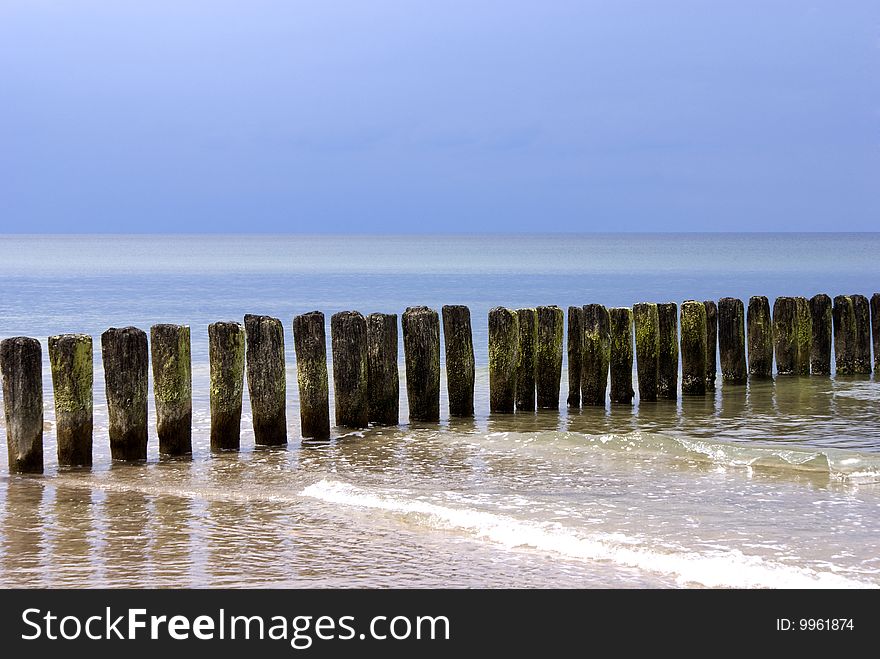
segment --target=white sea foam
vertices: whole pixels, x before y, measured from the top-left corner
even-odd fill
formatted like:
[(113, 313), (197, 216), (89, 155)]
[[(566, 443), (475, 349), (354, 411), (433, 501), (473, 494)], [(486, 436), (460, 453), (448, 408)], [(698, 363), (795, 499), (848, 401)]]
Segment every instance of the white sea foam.
[(745, 554), (736, 549), (721, 550), (709, 552), (662, 550), (650, 548), (637, 539), (619, 534), (580, 534), (559, 524), (519, 520), (509, 516), (466, 508), (454, 508), (409, 498), (397, 492), (365, 489), (337, 481), (322, 480), (302, 490), (301, 495), (340, 505), (380, 510), (402, 515), (431, 528), (459, 531), (509, 549), (531, 548), (585, 561), (605, 561), (620, 565), (673, 576), (680, 585), (701, 585), (709, 587), (760, 588), (870, 588), (879, 585), (839, 574), (840, 568), (833, 566), (826, 571), (790, 565)]

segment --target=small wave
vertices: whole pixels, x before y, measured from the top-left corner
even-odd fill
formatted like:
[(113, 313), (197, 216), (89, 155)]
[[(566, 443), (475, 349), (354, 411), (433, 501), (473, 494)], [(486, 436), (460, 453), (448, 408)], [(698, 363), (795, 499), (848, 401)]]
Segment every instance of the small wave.
[(325, 479), (307, 487), (299, 494), (333, 504), (380, 510), (403, 515), (430, 528), (460, 531), (509, 549), (532, 548), (584, 561), (606, 561), (616, 564), (674, 576), (680, 585), (701, 585), (710, 587), (758, 588), (870, 588), (876, 585), (829, 571), (819, 571), (804, 567), (797, 567), (744, 554), (738, 550), (706, 552), (661, 551), (646, 547), (637, 539), (618, 534), (597, 534), (581, 535), (559, 524), (543, 523), (519, 520), (509, 516), (466, 508), (452, 508), (409, 498), (392, 491), (375, 491)]

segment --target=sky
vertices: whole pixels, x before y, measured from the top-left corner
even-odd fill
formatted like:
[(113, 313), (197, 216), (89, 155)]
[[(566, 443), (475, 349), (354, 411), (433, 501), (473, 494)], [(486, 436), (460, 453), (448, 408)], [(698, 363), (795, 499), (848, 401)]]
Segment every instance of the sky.
[(654, 231), (877, 231), (880, 209), (880, 1), (780, 1), (356, 0), (0, 0), (0, 233), (135, 232), (410, 233)]

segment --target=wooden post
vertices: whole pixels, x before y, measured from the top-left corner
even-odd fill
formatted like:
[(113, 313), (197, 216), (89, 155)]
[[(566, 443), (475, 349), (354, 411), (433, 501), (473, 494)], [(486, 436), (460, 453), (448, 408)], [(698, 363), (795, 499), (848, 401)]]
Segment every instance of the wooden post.
[(773, 362), (773, 330), (769, 302), (766, 296), (752, 296), (749, 301), (747, 320), (748, 332), (748, 354), (749, 376), (756, 378), (772, 378)]
[(797, 324), (797, 301), (791, 297), (777, 297), (774, 303), (773, 310), (773, 324), (774, 346), (777, 374), (782, 375), (792, 375), (797, 373), (798, 353)]
[(569, 390), (567, 400), (568, 408), (579, 409), (581, 405), (581, 390), (582, 372), (583, 342), (582, 307), (569, 306), (568, 311), (568, 339), (567, 346), (568, 368), (568, 378)]
[(611, 346), (610, 358), (611, 402), (631, 404), (634, 394), (632, 379), (633, 359), (633, 319), (632, 310), (627, 307), (609, 309)]
[(241, 324), (233, 321), (211, 323), (208, 327), (209, 356), (210, 370), (210, 394), (211, 428), (210, 442), (212, 451), (240, 450), (240, 427), (244, 382), (245, 360), (245, 332)]
[(399, 402), (398, 333), (397, 314), (372, 313), (366, 317), (367, 335), (367, 370), (368, 421), (379, 425), (397, 425), (399, 421)]
[(474, 417), (474, 407), (475, 363), (470, 312), (468, 307), (463, 305), (444, 305), (442, 309), (442, 314), (449, 407), (450, 417)]
[(41, 347), (38, 340), (26, 337), (7, 338), (0, 343), (0, 370), (2, 374), (9, 471), (13, 473), (43, 473), (43, 416)]
[(367, 340), (366, 320), (358, 311), (342, 311), (331, 316), (331, 337), (334, 385), (335, 411), (335, 419), (338, 426), (356, 429), (367, 427), (369, 415), (369, 400), (367, 390), (368, 375)]
[(84, 334), (65, 334), (48, 337), (48, 345), (54, 393), (58, 466), (91, 466), (93, 461), (93, 344), (91, 336)]
[(812, 375), (831, 375), (832, 323), (832, 300), (827, 294), (817, 294), (810, 299), (811, 326), (812, 330), (810, 348), (810, 366)]
[(190, 327), (186, 326), (167, 324), (158, 324), (151, 327), (150, 335), (154, 396), (155, 400), (160, 454), (172, 456), (188, 455), (192, 453), (192, 391)]
[(717, 375), (717, 306), (715, 302), (711, 300), (707, 300), (703, 302), (706, 310), (707, 320), (706, 357), (706, 391), (715, 391), (715, 383)]
[(658, 304), (659, 334), (658, 373), (658, 396), (663, 399), (677, 400), (678, 391), (679, 353), (678, 322), (678, 308), (675, 302)]
[(107, 329), (102, 335), (102, 356), (105, 378), (105, 387), (108, 407), (110, 444), (112, 460), (143, 461), (147, 459), (147, 402), (149, 358), (146, 332), (133, 327)]
[(880, 293), (873, 293), (870, 304), (871, 308), (871, 318), (873, 343), (874, 363), (874, 369), (875, 373), (880, 373)]
[(682, 395), (700, 395), (705, 394), (706, 390), (707, 331), (706, 306), (700, 302), (690, 300), (682, 303), (680, 320), (681, 330), (682, 388)]
[(406, 371), (406, 381), (410, 420), (430, 422), (440, 421), (440, 325), (438, 313), (434, 310), (423, 306), (407, 308), (402, 317), (402, 323)]
[(582, 307), (583, 334), (582, 385), (582, 397), (584, 405), (597, 406), (605, 406), (608, 381), (611, 347), (610, 326), (610, 316), (605, 306), (598, 304), (589, 304)]
[(292, 323), (299, 397), (301, 434), (304, 439), (313, 439), (324, 440), (330, 438), (329, 393), (325, 325), (325, 315), (318, 310), (295, 316)]
[(516, 375), (516, 411), (535, 411), (536, 399), (535, 377), (536, 369), (536, 351), (538, 344), (537, 314), (535, 308), (516, 309), (519, 339), (519, 348)]
[(515, 407), (516, 371), (518, 360), (518, 325), (516, 312), (502, 307), (494, 307), (489, 311), (488, 318), (490, 403), (490, 412), (513, 412)]
[(869, 302), (864, 295), (851, 295), (855, 319), (856, 339), (855, 346), (854, 369), (857, 374), (872, 374), (871, 351), (871, 324)]
[(286, 381), (283, 326), (280, 320), (274, 317), (245, 314), (247, 379), (255, 438), (255, 444), (271, 446), (283, 445), (287, 443), (286, 413)]
[(836, 375), (852, 375), (856, 373), (855, 366), (856, 321), (853, 303), (850, 296), (838, 295), (833, 299), (833, 327)]
[(810, 358), (812, 339), (812, 318), (809, 301), (804, 297), (795, 297), (796, 309), (796, 319), (795, 323), (796, 333), (797, 352), (796, 371), (797, 375), (810, 375)]
[[(538, 409), (559, 409), (563, 350), (564, 315), (562, 309), (555, 305), (538, 306), (536, 310), (537, 319), (536, 387)], [(572, 313), (569, 308), (569, 331), (571, 331)], [(573, 377), (569, 360), (569, 378)], [(572, 345), (571, 337), (569, 337), (569, 350)], [(580, 392), (580, 384), (576, 383), (576, 387)], [(573, 386), (570, 382), (569, 392)]]
[(639, 393), (640, 401), (656, 401), (658, 396), (659, 356), (659, 338), (660, 334), (658, 305), (654, 303), (639, 303), (634, 305), (633, 310), (635, 333), (635, 346)]
[(719, 299), (718, 308), (718, 329), (720, 360), (723, 382), (731, 384), (744, 384), (747, 380), (747, 371), (745, 347), (745, 328), (744, 305), (740, 299), (729, 297)]

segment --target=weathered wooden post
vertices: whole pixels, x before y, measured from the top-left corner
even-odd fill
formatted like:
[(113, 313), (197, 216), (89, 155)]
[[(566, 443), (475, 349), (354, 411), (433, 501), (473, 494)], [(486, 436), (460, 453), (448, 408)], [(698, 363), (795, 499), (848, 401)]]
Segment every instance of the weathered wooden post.
[(581, 392), (583, 345), (582, 307), (568, 306), (568, 335), (567, 346), (568, 368), (568, 380), (569, 390), (567, 400), (568, 408), (578, 409), (581, 405)]
[(833, 327), (836, 375), (852, 375), (856, 373), (855, 368), (856, 320), (851, 296), (839, 295), (833, 299)]
[(398, 425), (399, 418), (400, 383), (398, 365), (398, 331), (397, 314), (372, 313), (366, 317), (367, 335), (367, 378), (368, 418), (370, 422), (380, 425)]
[(323, 440), (330, 438), (329, 397), (325, 324), (324, 314), (318, 310), (295, 316), (292, 321), (300, 410), (301, 434), (303, 438)]
[(707, 316), (706, 363), (706, 391), (715, 391), (715, 385), (717, 374), (717, 306), (715, 302), (711, 300), (707, 300), (703, 302), (705, 307)]
[(777, 374), (782, 375), (792, 375), (797, 373), (798, 353), (797, 326), (797, 302), (793, 297), (777, 297), (773, 306), (773, 326), (774, 346)]
[(880, 373), (880, 293), (873, 293), (870, 304), (871, 308), (871, 315), (874, 361), (874, 369), (875, 373)]
[(536, 402), (535, 374), (536, 370), (536, 351), (538, 347), (538, 340), (537, 315), (535, 308), (516, 309), (519, 339), (519, 345), (518, 360), (516, 372), (516, 411), (534, 411)]
[(748, 354), (749, 376), (757, 378), (772, 378), (773, 362), (773, 330), (769, 302), (767, 296), (752, 296), (749, 301), (747, 320), (748, 334)]
[(634, 394), (632, 379), (633, 359), (633, 319), (632, 310), (627, 307), (609, 309), (611, 346), (610, 358), (611, 402), (631, 404)]
[(433, 422), (439, 421), (440, 415), (440, 328), (439, 315), (435, 310), (422, 306), (407, 308), (402, 317), (402, 323), (406, 371), (406, 383), (410, 420)]
[(93, 345), (91, 336), (84, 334), (63, 334), (49, 337), (48, 344), (54, 394), (56, 424), (58, 466), (91, 466), (93, 461)]
[(680, 320), (681, 330), (682, 388), (682, 395), (701, 395), (706, 393), (707, 327), (707, 321), (706, 306), (700, 302), (690, 300), (682, 303)]
[(331, 316), (331, 344), (333, 364), (335, 415), (336, 425), (354, 429), (367, 428), (369, 415), (369, 400), (367, 390), (368, 377), (367, 338), (366, 320), (358, 311), (342, 311)]
[(659, 338), (658, 361), (658, 396), (663, 399), (677, 400), (678, 390), (679, 355), (678, 320), (678, 307), (675, 302), (658, 304)]
[[(536, 310), (538, 331), (536, 361), (536, 380), (537, 408), (542, 409), (559, 409), (563, 350), (564, 315), (562, 309), (555, 305), (538, 306)], [(571, 369), (571, 362), (569, 362), (569, 378), (573, 377)], [(569, 309), (569, 324), (573, 315)], [(569, 348), (571, 348), (571, 337), (569, 337)], [(576, 387), (580, 392), (580, 383)], [(571, 382), (568, 388), (571, 392)]]
[(442, 309), (442, 313), (449, 411), (451, 417), (473, 417), (474, 411), (475, 363), (470, 312), (468, 307), (463, 305), (444, 305)]
[(494, 307), (489, 311), (488, 318), (490, 403), (490, 412), (513, 412), (515, 407), (516, 371), (518, 360), (518, 325), (516, 312), (502, 307)]
[(854, 369), (857, 374), (872, 374), (871, 351), (871, 323), (868, 299), (862, 295), (851, 295), (855, 320), (856, 339), (855, 344)]
[(659, 356), (659, 334), (660, 336), (658, 305), (654, 303), (639, 303), (634, 305), (633, 310), (635, 333), (635, 346), (639, 393), (640, 401), (656, 401), (658, 396)]
[(747, 380), (747, 371), (745, 347), (745, 328), (744, 305), (740, 299), (729, 297), (724, 297), (719, 300), (718, 307), (718, 329), (720, 360), (723, 382), (733, 384), (744, 384)]
[(283, 326), (280, 320), (274, 317), (249, 314), (245, 316), (247, 378), (255, 440), (255, 444), (271, 446), (283, 445), (287, 443), (286, 413), (286, 381)]
[(190, 331), (188, 326), (168, 324), (158, 324), (151, 327), (150, 340), (152, 363), (154, 396), (155, 400), (160, 454), (172, 456), (192, 454), (192, 389)]
[(827, 294), (817, 294), (810, 299), (811, 326), (812, 330), (810, 348), (810, 367), (812, 375), (829, 375), (831, 371), (832, 325), (832, 300)]
[(111, 456), (113, 460), (132, 461), (142, 461), (147, 459), (147, 400), (149, 363), (147, 337), (145, 332), (135, 327), (109, 328), (102, 335), (102, 356), (105, 378), (105, 386), (108, 408)]
[(210, 323), (208, 329), (210, 376), (210, 396), (211, 426), (210, 443), (212, 451), (240, 450), (240, 427), (244, 382), (245, 360), (245, 333), (242, 324), (232, 321)]
[(43, 473), (43, 415), (41, 346), (38, 340), (26, 337), (7, 338), (0, 343), (0, 370), (2, 374), (9, 471), (15, 473)]
[(796, 309), (796, 315), (795, 326), (797, 350), (796, 375), (810, 375), (810, 359), (812, 339), (812, 318), (809, 301), (804, 297), (795, 297)]
[(582, 381), (582, 397), (584, 405), (597, 406), (605, 406), (608, 381), (611, 347), (610, 326), (610, 316), (608, 310), (601, 304), (589, 304), (582, 307), (583, 338)]

